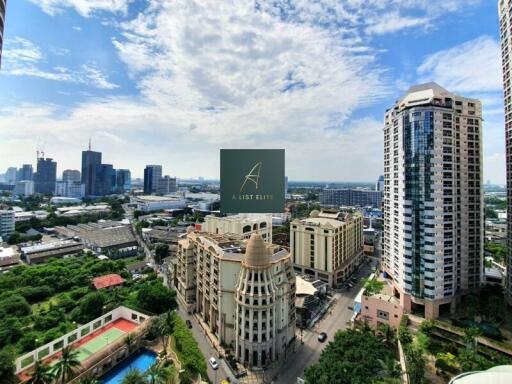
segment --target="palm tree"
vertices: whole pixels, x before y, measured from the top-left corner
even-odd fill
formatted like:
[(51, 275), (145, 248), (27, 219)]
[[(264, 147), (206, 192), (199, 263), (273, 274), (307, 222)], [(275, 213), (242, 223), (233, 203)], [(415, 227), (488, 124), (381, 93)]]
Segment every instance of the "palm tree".
[(167, 349), (169, 337), (173, 333), (174, 329), (174, 321), (173, 314), (170, 310), (163, 315), (159, 319), (159, 332), (162, 343), (163, 344), (164, 354), (167, 355)]
[(155, 362), (146, 370), (145, 375), (149, 380), (149, 384), (158, 384), (163, 383), (162, 378), (163, 369), (162, 369), (161, 365), (156, 362)]
[(78, 382), (78, 384), (100, 384), (101, 382), (93, 375), (89, 375), (82, 377)]
[(62, 353), (61, 358), (54, 366), (52, 370), (54, 374), (57, 382), (60, 378), (62, 384), (64, 384), (72, 375), (76, 368), (80, 366), (80, 361), (78, 360), (78, 356), (79, 352), (76, 350), (72, 350), (70, 346), (67, 346), (62, 349)]
[(27, 382), (27, 384), (50, 384), (54, 380), (54, 376), (51, 371), (51, 368), (46, 364), (40, 360), (35, 362), (33, 371), (31, 377)]
[(129, 366), (131, 369), (131, 355), (134, 349), (135, 345), (135, 338), (133, 334), (129, 333), (128, 333), (124, 339), (124, 343), (128, 352)]
[(135, 369), (131, 369), (125, 376), (122, 381), (122, 384), (146, 384), (146, 382), (143, 375), (139, 370)]

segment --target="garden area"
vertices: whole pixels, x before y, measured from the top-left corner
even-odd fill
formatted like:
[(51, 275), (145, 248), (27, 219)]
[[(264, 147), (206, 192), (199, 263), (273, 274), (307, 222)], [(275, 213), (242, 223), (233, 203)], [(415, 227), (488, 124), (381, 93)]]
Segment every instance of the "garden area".
[[(153, 272), (134, 282), (126, 269), (125, 261), (100, 260), (85, 253), (84, 256), (50, 260), (47, 264), (31, 266), (18, 266), (0, 276), (0, 377), (5, 376), (1, 369), (10, 369), (15, 357), (32, 350), (53, 340), (83, 324), (121, 305), (150, 314), (160, 314), (176, 307), (175, 292), (164, 286)], [(111, 273), (117, 273), (127, 280), (123, 286), (110, 290), (96, 291), (91, 283), (92, 278)]]

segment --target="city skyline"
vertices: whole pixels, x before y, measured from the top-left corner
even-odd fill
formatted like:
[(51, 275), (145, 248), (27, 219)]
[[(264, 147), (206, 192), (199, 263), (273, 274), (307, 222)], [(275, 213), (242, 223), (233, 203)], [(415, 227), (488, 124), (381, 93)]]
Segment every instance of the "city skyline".
[(263, 1), (224, 2), (222, 15), (214, 23), (209, 17), (216, 2), (183, 2), (147, 7), (146, 2), (124, 1), (85, 4), (77, 1), (8, 1), (1, 78), (6, 90), (1, 98), (0, 125), (2, 134), (0, 168), (27, 163), (41, 142), (47, 155), (57, 160), (60, 172), (65, 169), (80, 169), (80, 153), (92, 135), (95, 149), (105, 154), (105, 162), (129, 169), (139, 178), (145, 163), (159, 164), (180, 178), (197, 177), (218, 178), (219, 148), (254, 147), (286, 148), (287, 173), (292, 180), (339, 180), (370, 181), (382, 174), (382, 116), (391, 99), (396, 99), (411, 85), (431, 80), (452, 91), (482, 100), (484, 120), (484, 179), (504, 184), (505, 168), (502, 95), (497, 11), (494, 2), (420, 1), (369, 1), (363, 9), (361, 1), (333, 2), (302, 2), (293, 9)]

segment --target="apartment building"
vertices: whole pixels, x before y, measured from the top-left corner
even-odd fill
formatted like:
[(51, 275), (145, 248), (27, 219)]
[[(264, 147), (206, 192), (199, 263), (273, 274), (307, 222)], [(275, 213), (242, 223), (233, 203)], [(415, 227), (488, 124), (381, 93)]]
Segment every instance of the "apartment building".
[(15, 212), (11, 210), (0, 210), (0, 237), (3, 237), (6, 241), (6, 237), (13, 233), (15, 230)]
[(482, 166), (482, 114), (480, 101), (452, 94), (433, 82), (412, 87), (385, 115), (384, 138), (384, 221), (382, 266), (393, 281), (394, 293), (406, 312), (416, 312), (428, 318), (437, 318), (441, 312), (449, 312), (455, 309), (457, 294), (479, 287), (482, 276), (483, 235), (482, 188), (481, 172)]
[[(498, 5), (500, 25), (500, 32), (502, 56), (502, 61), (505, 113), (506, 158), (507, 192), (507, 206), (512, 208), (512, 92), (510, 56), (512, 53), (512, 0), (499, 0)], [(508, 253), (506, 260), (507, 270), (512, 271), (512, 209), (508, 209), (507, 214), (507, 234)], [(507, 274), (505, 285), (505, 295), (509, 305), (512, 305), (512, 272)]]
[(332, 287), (343, 282), (348, 278), (361, 262), (363, 258), (363, 216), (358, 212), (343, 212), (322, 210), (321, 212), (315, 210), (311, 212), (310, 217), (302, 220), (296, 219), (290, 225), (290, 251), (294, 265), (295, 271), (312, 276), (326, 282)]
[(189, 227), (186, 236), (178, 242), (176, 277), (178, 298), (186, 307), (189, 312), (196, 312), (218, 341), (243, 364), (249, 367), (264, 367), (272, 362), (283, 358), (287, 352), (287, 347), (295, 337), (295, 296), (296, 286), (293, 268), (288, 250), (282, 247), (264, 242), (263, 237), (255, 233), (247, 240), (234, 235), (221, 235), (194, 231), (193, 227)]

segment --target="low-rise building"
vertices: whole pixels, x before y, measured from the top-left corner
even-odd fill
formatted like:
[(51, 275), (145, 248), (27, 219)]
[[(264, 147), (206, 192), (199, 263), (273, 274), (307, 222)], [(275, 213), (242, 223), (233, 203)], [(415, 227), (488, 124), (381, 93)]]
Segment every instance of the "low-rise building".
[(295, 277), (288, 249), (264, 242), (260, 235), (252, 234), (250, 240), (242, 240), (239, 236), (204, 233), (195, 233), (191, 226), (186, 237), (179, 241), (177, 260), (177, 296), (190, 312), (195, 311), (220, 344), (225, 346), (241, 363), (250, 367), (263, 367), (284, 357), (288, 346), (295, 338)]
[(110, 290), (116, 287), (123, 285), (125, 281), (120, 275), (116, 274), (107, 274), (109, 275), (105, 275), (93, 278), (92, 282), (96, 290), (105, 289)]
[(235, 234), (248, 239), (254, 233), (261, 235), (265, 242), (272, 243), (272, 214), (239, 214), (222, 217), (211, 215), (206, 216), (204, 224), (202, 224), (202, 229), (207, 232), (217, 234)]
[(23, 247), (20, 248), (22, 256), (28, 264), (38, 264), (46, 262), (49, 258), (60, 258), (62, 257), (81, 253), (84, 247), (82, 243), (74, 240), (62, 240), (48, 243), (44, 243)]
[(121, 226), (105, 228), (101, 228), (93, 230), (87, 230), (77, 233), (77, 235), (83, 242), (85, 246), (93, 251), (97, 254), (103, 254), (113, 259), (136, 255), (138, 250), (138, 244), (130, 225), (121, 225)]
[(373, 295), (366, 295), (364, 291), (361, 297), (361, 307), (360, 320), (366, 322), (373, 328), (377, 328), (379, 324), (386, 324), (397, 329), (399, 327), (401, 318), (403, 314), (403, 309), (400, 304), (400, 300), (393, 295), (393, 287), (384, 279), (379, 277), (375, 277), (384, 284), (381, 292)]
[(20, 260), (19, 255), (14, 247), (0, 247), (0, 270), (4, 270), (18, 264)]
[(353, 272), (363, 260), (363, 224), (362, 215), (358, 212), (318, 211), (314, 210), (307, 219), (292, 221), (290, 228), (290, 250), (296, 271), (326, 282), (331, 286), (343, 283)]
[(35, 219), (42, 220), (46, 219), (49, 214), (47, 211), (43, 210), (38, 210), (36, 211), (16, 211), (14, 214), (15, 222), (21, 222), (28, 221), (33, 218)]
[(130, 203), (135, 205), (136, 209), (145, 212), (149, 212), (167, 209), (182, 209), (187, 206), (186, 201), (183, 197), (178, 195), (166, 196), (140, 195), (142, 196), (132, 196), (130, 202)]
[(383, 191), (379, 191), (364, 189), (333, 189), (325, 188), (319, 195), (319, 201), (322, 206), (333, 207), (352, 206), (365, 207), (369, 206), (377, 208), (381, 206), (383, 198)]

